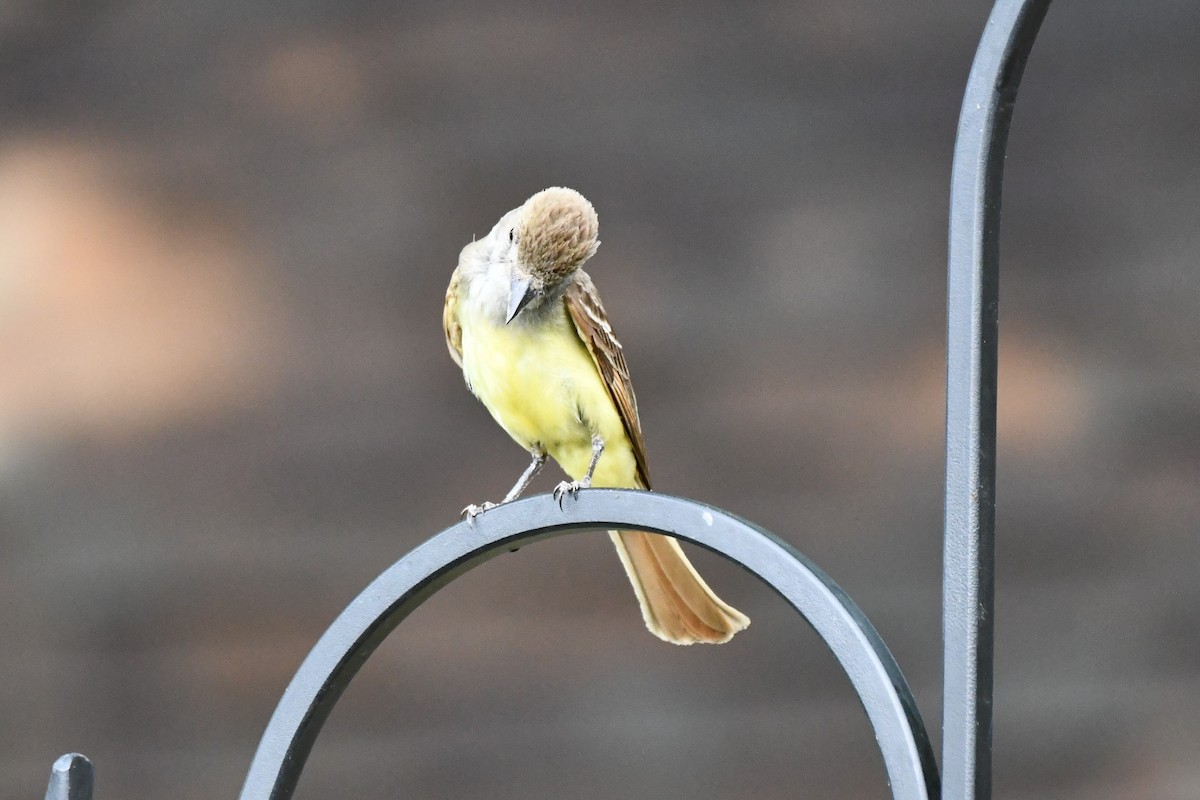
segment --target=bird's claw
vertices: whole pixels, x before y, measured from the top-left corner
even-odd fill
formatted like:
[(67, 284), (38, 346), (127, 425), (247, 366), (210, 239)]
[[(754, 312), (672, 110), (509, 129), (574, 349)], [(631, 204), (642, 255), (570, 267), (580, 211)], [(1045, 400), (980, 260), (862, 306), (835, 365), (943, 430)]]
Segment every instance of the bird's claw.
[(553, 491), (553, 497), (557, 502), (560, 508), (560, 510), (563, 506), (563, 499), (569, 494), (573, 499), (577, 499), (580, 490), (590, 488), (591, 482), (585, 478), (583, 481), (564, 481), (559, 483)]
[(466, 520), (469, 526), (473, 527), (476, 517), (481, 513), (497, 506), (497, 503), (486, 501), (480, 505), (470, 504), (463, 508), (460, 514), (462, 519)]

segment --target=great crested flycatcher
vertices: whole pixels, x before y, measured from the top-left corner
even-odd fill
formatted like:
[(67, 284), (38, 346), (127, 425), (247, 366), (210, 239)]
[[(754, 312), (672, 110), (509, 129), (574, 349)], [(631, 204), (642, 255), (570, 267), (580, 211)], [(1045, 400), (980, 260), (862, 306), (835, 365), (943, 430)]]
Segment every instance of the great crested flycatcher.
[[(532, 455), (531, 463), (502, 502), (516, 500), (551, 455), (572, 479), (554, 489), (558, 501), (589, 486), (650, 489), (644, 443), (628, 368), (590, 277), (580, 268), (598, 249), (598, 218), (591, 204), (575, 190), (554, 187), (541, 191), (502, 217), (488, 235), (463, 248), (446, 294), (443, 323), (450, 354), (462, 368), (467, 385), (509, 435)], [(634, 531), (609, 531), (638, 599), (647, 628), (662, 640), (679, 644), (725, 642), (749, 624), (748, 618), (718, 598), (697, 573), (674, 538)], [(487, 503), (463, 509), (469, 521), (495, 504)]]

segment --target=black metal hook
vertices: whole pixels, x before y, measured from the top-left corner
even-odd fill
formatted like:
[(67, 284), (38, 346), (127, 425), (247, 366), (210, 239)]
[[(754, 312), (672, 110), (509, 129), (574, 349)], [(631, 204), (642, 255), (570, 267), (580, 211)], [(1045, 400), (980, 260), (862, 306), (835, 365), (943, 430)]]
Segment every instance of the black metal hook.
[(931, 800), (938, 797), (938, 775), (935, 759), (912, 694), (885, 644), (854, 602), (823, 572), (783, 540), (720, 509), (676, 497), (643, 491), (602, 489), (584, 491), (561, 509), (547, 494), (497, 507), (477, 517), (472, 527), (463, 521), (422, 543), (374, 580), (326, 631), (296, 673), (269, 722), (243, 788), (240, 800), (285, 800), (290, 797), (321, 726), (353, 676), (384, 638), (429, 596), (469, 569), (516, 546), (575, 531), (620, 528), (670, 534), (728, 557), (767, 583), (810, 623), (834, 653), (855, 688), (875, 732), (896, 800)]
[(987, 800), (991, 794), (991, 756), (994, 594), (994, 532), (999, 246), (1002, 170), (1009, 126), (1023, 68), (1051, 0), (997, 0), (977, 50), (962, 102), (953, 162), (949, 228), (947, 352), (946, 457), (943, 611), (943, 772), (945, 797), (957, 800)]
[(94, 771), (91, 762), (83, 755), (76, 753), (68, 753), (58, 758), (53, 765), (50, 778), (44, 800), (91, 800), (92, 796)]

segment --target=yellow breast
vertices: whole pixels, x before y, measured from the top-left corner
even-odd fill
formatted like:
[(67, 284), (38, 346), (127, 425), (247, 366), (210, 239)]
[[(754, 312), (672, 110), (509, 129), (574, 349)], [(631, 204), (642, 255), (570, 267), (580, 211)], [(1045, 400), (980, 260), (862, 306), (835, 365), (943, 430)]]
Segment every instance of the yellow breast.
[(534, 325), (518, 323), (503, 325), (465, 310), (461, 315), (463, 372), (474, 394), (483, 402), (497, 422), (527, 451), (540, 444), (573, 478), (583, 477), (590, 459), (592, 435), (599, 434), (605, 441), (606, 449), (595, 474), (595, 486), (634, 486), (634, 459), (622, 422), (584, 343), (580, 339), (564, 310)]

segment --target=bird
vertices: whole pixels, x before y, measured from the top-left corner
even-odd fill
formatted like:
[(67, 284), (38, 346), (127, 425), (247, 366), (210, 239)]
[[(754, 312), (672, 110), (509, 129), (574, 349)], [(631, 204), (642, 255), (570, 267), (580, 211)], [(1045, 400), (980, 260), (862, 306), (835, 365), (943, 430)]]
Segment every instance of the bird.
[[(552, 186), (531, 196), (525, 203), (503, 215), (488, 234), (463, 247), (446, 293), (442, 324), (450, 355), (462, 369), (467, 386), (500, 425), (531, 457), (530, 463), (501, 503), (512, 502), (524, 491), (551, 457), (572, 480), (557, 484), (552, 495), (561, 504), (589, 487), (651, 489), (645, 445), (627, 364), (593, 282), (582, 266), (598, 249), (598, 217), (591, 203), (573, 189)], [(646, 627), (661, 640), (677, 644), (724, 643), (749, 625), (749, 619), (717, 596), (696, 571), (674, 538), (638, 531), (608, 531), (638, 600)], [(468, 523), (497, 504), (488, 502), (462, 509)]]

